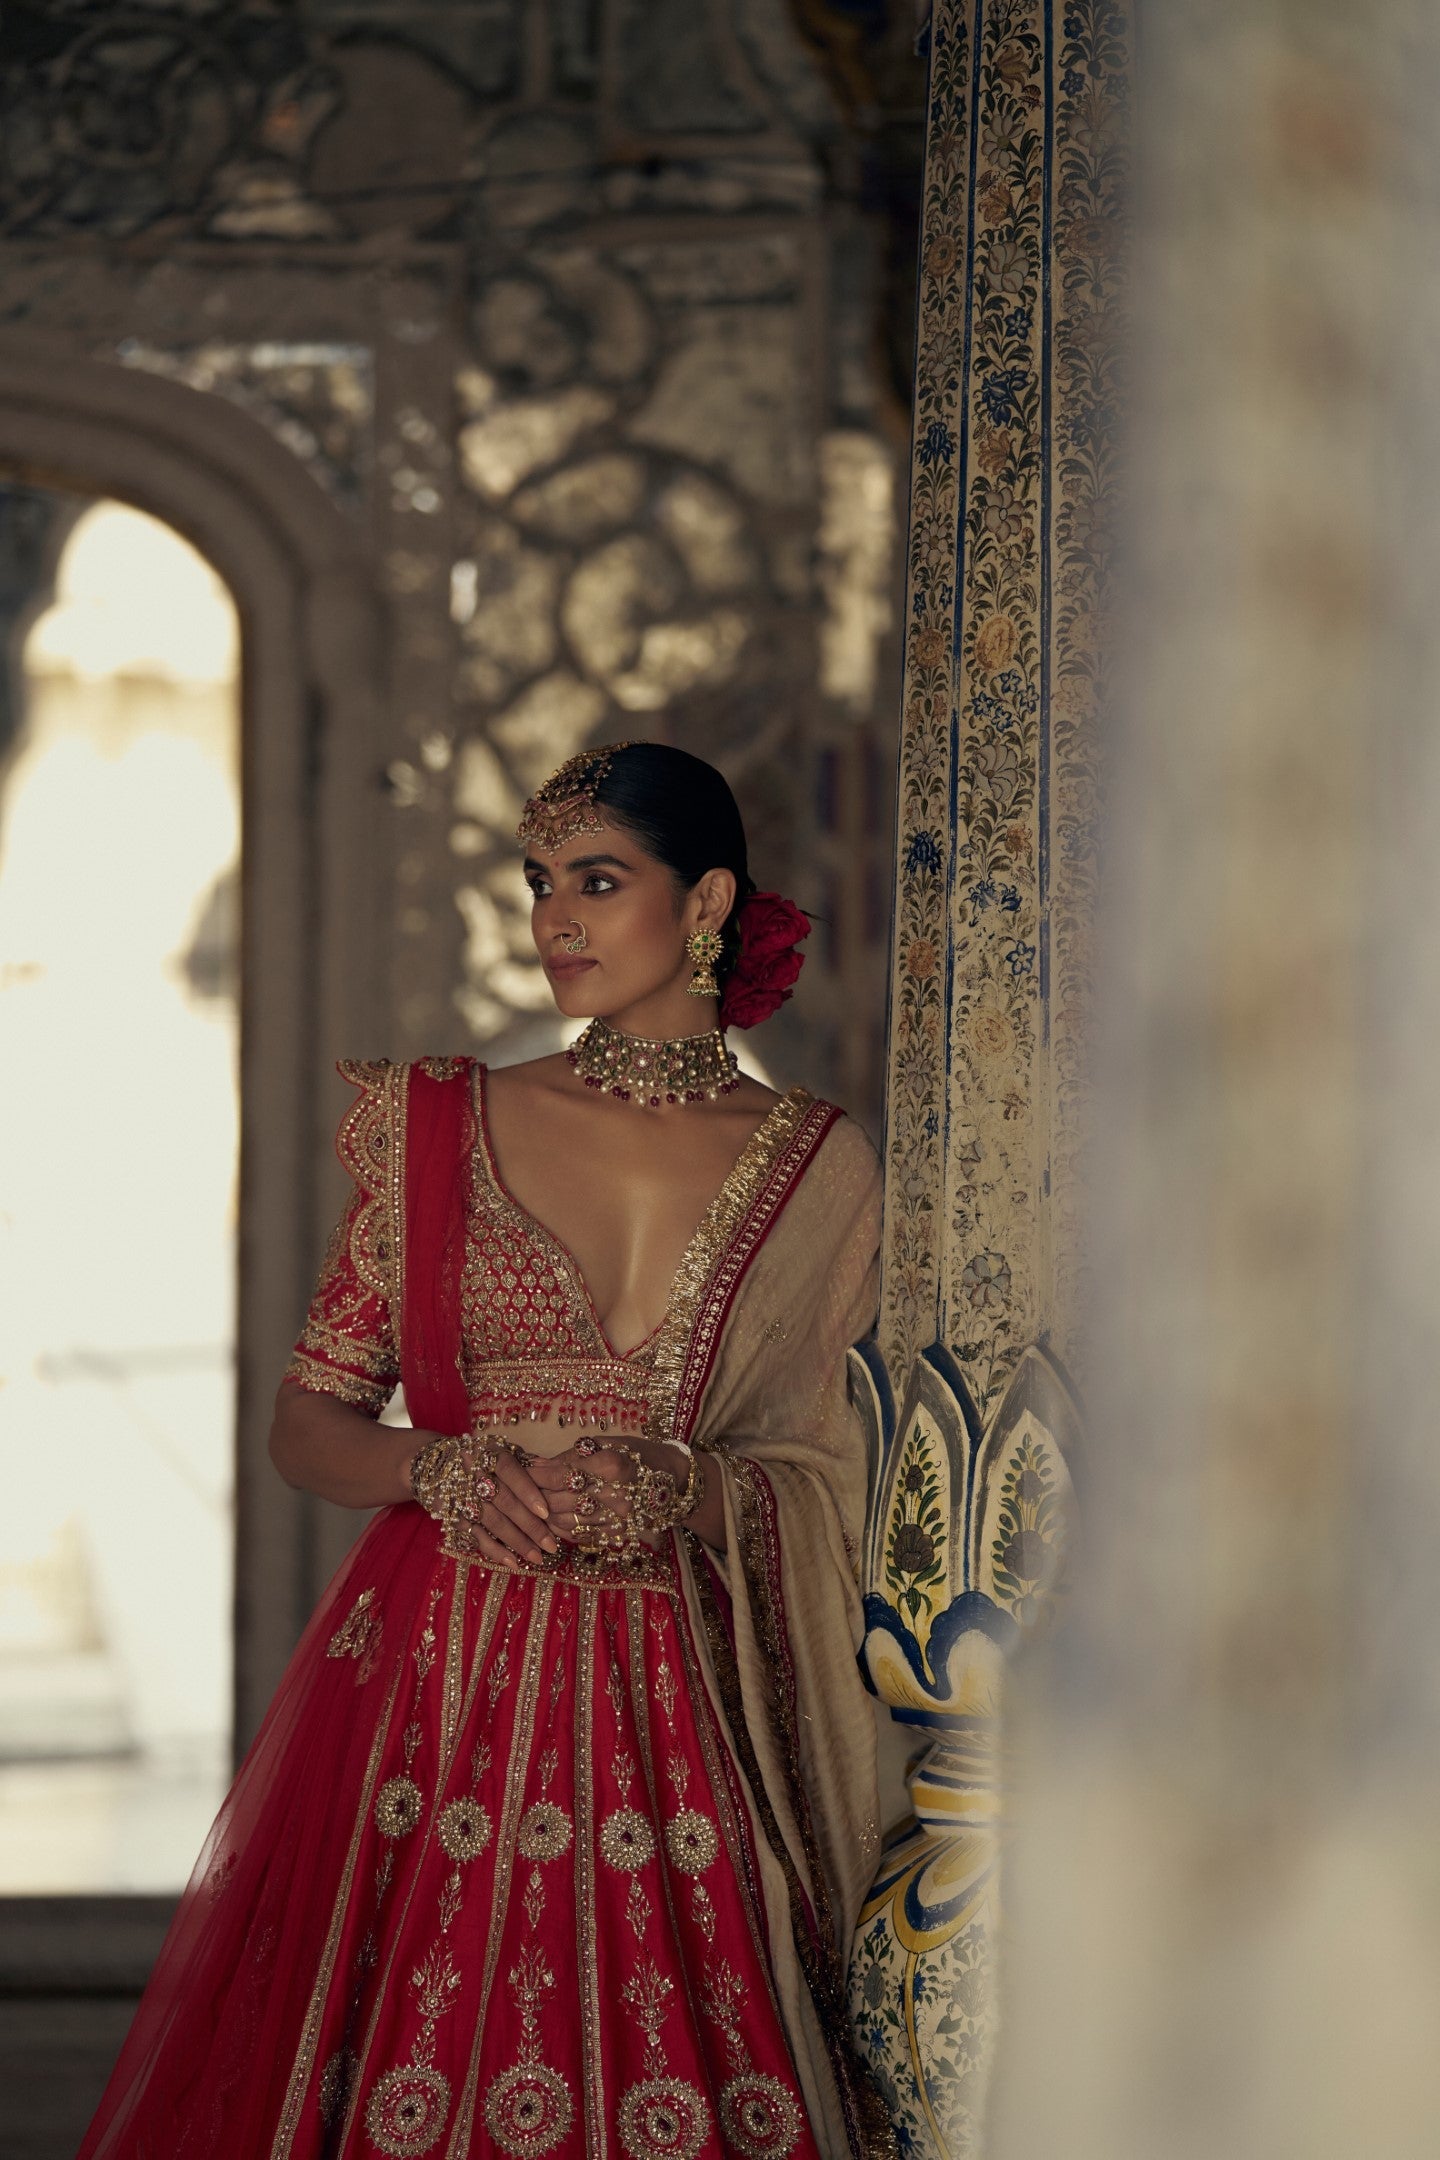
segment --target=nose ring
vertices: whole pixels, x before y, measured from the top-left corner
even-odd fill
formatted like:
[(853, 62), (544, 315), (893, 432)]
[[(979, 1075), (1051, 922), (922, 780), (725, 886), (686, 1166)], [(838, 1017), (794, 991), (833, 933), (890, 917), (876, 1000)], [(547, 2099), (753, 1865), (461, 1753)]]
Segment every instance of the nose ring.
[(588, 943), (588, 938), (584, 926), (577, 924), (577, 935), (572, 938), (562, 938), (561, 943), (564, 951), (570, 954), (577, 954), (585, 950)]

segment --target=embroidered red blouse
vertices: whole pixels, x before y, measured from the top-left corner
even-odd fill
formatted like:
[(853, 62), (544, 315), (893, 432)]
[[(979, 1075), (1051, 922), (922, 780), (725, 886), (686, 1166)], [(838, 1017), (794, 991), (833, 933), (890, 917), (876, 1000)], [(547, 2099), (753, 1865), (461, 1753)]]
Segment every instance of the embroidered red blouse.
[[(487, 1120), (485, 1068), (477, 1063), (472, 1076), (474, 1116), (461, 1288), (461, 1364), (473, 1425), (517, 1422), (555, 1412), (559, 1422), (643, 1430), (657, 1331), (622, 1356), (609, 1343), (577, 1263), (567, 1247), (514, 1198), (499, 1175)], [(315, 1294), (285, 1376), (303, 1387), (330, 1394), (378, 1419), (400, 1381), (401, 1355), (394, 1300), (376, 1216), (385, 1196), (369, 1170), (375, 1161), (374, 1133), (367, 1133), (367, 1100), (363, 1095), (340, 1129), (340, 1158), (362, 1178), (332, 1236)]]

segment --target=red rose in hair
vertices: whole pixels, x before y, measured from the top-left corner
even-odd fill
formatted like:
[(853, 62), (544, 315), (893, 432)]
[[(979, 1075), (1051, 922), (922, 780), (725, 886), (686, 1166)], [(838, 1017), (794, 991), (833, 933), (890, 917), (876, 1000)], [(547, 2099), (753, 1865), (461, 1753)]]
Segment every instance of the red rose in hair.
[(749, 1028), (770, 1017), (789, 996), (801, 970), (804, 956), (793, 948), (810, 933), (809, 916), (777, 893), (756, 893), (744, 900), (737, 915), (741, 944), (738, 960), (723, 992), (719, 1016), (721, 1027)]

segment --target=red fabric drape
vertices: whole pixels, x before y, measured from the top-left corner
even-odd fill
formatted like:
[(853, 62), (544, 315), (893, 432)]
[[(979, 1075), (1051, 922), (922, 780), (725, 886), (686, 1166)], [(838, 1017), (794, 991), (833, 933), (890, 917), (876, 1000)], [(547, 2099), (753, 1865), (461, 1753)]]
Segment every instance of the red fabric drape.
[(469, 1166), (475, 1137), (471, 1061), (465, 1058), (448, 1078), (433, 1078), (418, 1065), (411, 1069), (408, 1093), (405, 1186), (406, 1247), (400, 1288), (402, 1373), (406, 1402), (413, 1424), (421, 1430), (459, 1435), (469, 1427), (469, 1401), (462, 1372), (460, 1288), (470, 1190)]

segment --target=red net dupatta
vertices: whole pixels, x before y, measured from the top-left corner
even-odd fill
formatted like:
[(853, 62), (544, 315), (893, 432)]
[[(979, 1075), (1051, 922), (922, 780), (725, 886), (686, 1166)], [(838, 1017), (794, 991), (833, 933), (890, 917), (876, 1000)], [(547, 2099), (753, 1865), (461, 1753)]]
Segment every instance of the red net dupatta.
[(470, 1167), (475, 1138), (471, 1060), (458, 1058), (411, 1066), (405, 1114), (405, 1250), (400, 1272), (402, 1378), (409, 1415), (418, 1430), (462, 1434), (469, 1425), (470, 1409), (461, 1358), (461, 1285), (470, 1202)]

